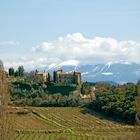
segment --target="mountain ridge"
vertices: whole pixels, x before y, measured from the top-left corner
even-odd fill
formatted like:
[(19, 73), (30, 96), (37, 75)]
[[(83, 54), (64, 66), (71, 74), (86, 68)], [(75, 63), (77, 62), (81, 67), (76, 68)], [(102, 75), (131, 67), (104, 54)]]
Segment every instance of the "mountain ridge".
[(84, 65), (75, 65), (70, 64), (70, 65), (65, 63), (64, 65), (57, 65), (50, 69), (38, 68), (39, 71), (43, 71), (45, 70), (52, 74), (53, 72), (53, 71), (61, 69), (64, 71), (77, 71), (81, 72), (82, 77), (82, 81), (84, 82), (86, 81), (90, 82), (107, 81), (112, 81), (116, 83), (122, 83), (131, 82), (136, 83), (140, 78), (140, 64), (132, 63), (114, 63), (110, 62), (106, 64)]

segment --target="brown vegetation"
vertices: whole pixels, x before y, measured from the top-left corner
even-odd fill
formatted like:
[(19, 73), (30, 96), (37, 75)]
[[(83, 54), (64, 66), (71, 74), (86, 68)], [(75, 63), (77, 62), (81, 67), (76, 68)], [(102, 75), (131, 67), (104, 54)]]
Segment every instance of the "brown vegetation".
[(12, 132), (13, 128), (12, 130), (12, 119), (10, 115), (9, 117), (8, 108), (8, 83), (7, 76), (4, 70), (2, 62), (0, 60), (0, 140), (11, 140)]

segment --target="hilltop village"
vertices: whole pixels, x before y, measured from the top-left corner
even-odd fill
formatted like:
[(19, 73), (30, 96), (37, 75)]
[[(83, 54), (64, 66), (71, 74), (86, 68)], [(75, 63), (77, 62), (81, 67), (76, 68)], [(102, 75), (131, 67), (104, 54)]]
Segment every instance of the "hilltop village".
[[(80, 87), (81, 87), (82, 84), (81, 79), (81, 73), (79, 72), (65, 72), (62, 70), (56, 70), (58, 71), (54, 71), (53, 74), (53, 79), (50, 80), (49, 73), (47, 72), (36, 72), (36, 75), (40, 76), (40, 78), (42, 78), (45, 83), (51, 83), (51, 82), (61, 85), (74, 85)], [(85, 91), (84, 94), (81, 94), (81, 90), (79, 90), (80, 95), (81, 99), (87, 100), (88, 99), (95, 99), (95, 93), (96, 89), (94, 85), (90, 90), (91, 91), (88, 91), (85, 95)]]
[(74, 71), (66, 72), (60, 69), (60, 70), (53, 71), (53, 73), (46, 72), (42, 72), (37, 70), (29, 72), (25, 72), (24, 67), (20, 65), (16, 71), (14, 68), (9, 68), (8, 74), (9, 76), (10, 84), (11, 104), (19, 105), (21, 106), (25, 105), (42, 106), (77, 106), (83, 103), (84, 102), (88, 102), (91, 100), (95, 99), (95, 93), (96, 89), (94, 84), (89, 86), (90, 85), (82, 83), (81, 73), (76, 71)]

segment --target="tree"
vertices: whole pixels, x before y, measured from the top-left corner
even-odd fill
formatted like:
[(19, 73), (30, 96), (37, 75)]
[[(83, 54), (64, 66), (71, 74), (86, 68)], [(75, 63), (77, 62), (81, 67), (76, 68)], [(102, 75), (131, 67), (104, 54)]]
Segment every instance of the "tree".
[(10, 76), (14, 76), (15, 72), (13, 67), (12, 67), (10, 68), (9, 69), (9, 74)]
[(118, 119), (126, 123), (130, 124), (134, 124), (135, 122), (135, 118), (136, 112), (134, 104), (134, 102), (136, 94), (136, 86), (133, 84), (125, 84), (118, 87), (118, 86), (111, 88), (111, 87), (106, 85), (103, 87), (99, 87), (95, 86), (99, 89), (96, 92), (96, 100), (91, 103), (89, 107), (94, 110), (105, 115), (113, 118), (118, 120)]
[(58, 83), (58, 80), (57, 71), (54, 71), (53, 74), (53, 79), (55, 83)]
[(15, 71), (14, 75), (16, 76), (23, 77), (25, 73), (24, 67), (23, 66), (19, 66), (17, 70)]
[(24, 75), (24, 67), (23, 66), (19, 66), (18, 69), (18, 73), (20, 77), (23, 77)]
[(48, 76), (47, 81), (50, 82), (51, 81), (51, 77), (49, 73), (48, 72)]

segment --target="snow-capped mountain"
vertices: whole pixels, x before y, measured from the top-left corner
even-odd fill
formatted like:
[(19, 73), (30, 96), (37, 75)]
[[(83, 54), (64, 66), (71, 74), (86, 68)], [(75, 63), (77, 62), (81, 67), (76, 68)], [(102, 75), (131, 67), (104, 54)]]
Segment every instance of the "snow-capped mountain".
[(130, 63), (108, 63), (106, 64), (87, 65), (70, 65), (66, 64), (62, 65), (58, 65), (48, 70), (48, 72), (52, 73), (54, 70), (63, 69), (65, 71), (77, 71), (81, 72), (82, 77), (82, 81), (96, 82), (99, 81), (113, 81), (117, 83), (133, 82), (136, 83), (140, 77), (140, 64)]
[[(140, 77), (140, 64), (122, 64), (116, 63), (118, 64), (114, 64), (108, 65), (109, 64), (103, 65), (101, 64), (93, 66), (88, 66), (88, 68), (91, 67), (90, 69), (92, 70), (88, 71), (88, 70), (84, 72), (82, 72), (82, 80), (85, 81), (89, 81), (93, 82), (100, 81), (113, 81), (119, 83), (132, 82), (136, 83)], [(80, 69), (79, 70), (80, 72)]]

